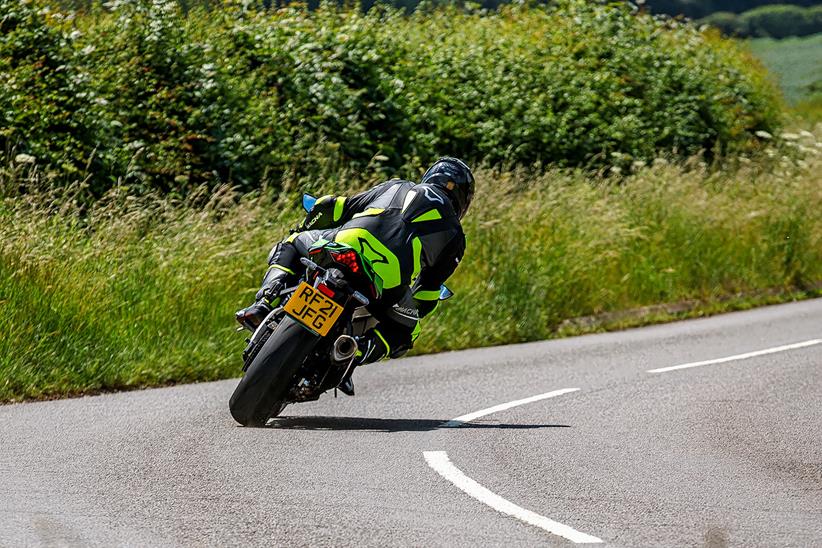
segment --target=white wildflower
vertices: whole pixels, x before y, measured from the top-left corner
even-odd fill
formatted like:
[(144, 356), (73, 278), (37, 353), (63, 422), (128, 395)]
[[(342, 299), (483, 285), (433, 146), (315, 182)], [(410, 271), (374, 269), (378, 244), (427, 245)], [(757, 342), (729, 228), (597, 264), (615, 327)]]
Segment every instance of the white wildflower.
[(800, 134), (803, 138), (808, 138), (813, 139), (815, 138), (813, 134), (813, 133), (810, 132), (806, 130), (802, 130), (801, 129)]
[(795, 133), (785, 132), (781, 134), (781, 137), (786, 140), (793, 141), (795, 141), (799, 139), (799, 135)]
[(759, 130), (755, 132), (755, 135), (763, 139), (770, 139), (774, 136), (768, 132), (763, 130)]
[(16, 163), (21, 164), (33, 164), (36, 162), (36, 158), (32, 155), (26, 154), (21, 153), (16, 155), (14, 159)]

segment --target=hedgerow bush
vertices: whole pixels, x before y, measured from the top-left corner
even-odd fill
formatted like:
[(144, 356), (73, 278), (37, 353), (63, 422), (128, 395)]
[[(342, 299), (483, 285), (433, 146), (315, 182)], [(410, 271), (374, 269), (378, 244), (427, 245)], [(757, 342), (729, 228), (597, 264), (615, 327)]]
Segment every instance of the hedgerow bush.
[(105, 163), (102, 158), (108, 150), (97, 150), (98, 144), (106, 147), (111, 141), (106, 134), (107, 126), (99, 122), (102, 110), (89, 75), (72, 44), (72, 35), (52, 23), (53, 15), (46, 8), (17, 0), (0, 0), (0, 108), (0, 153), (17, 149), (35, 157), (51, 169), (72, 177), (82, 178), (87, 171), (99, 173), (105, 171)]
[(806, 36), (822, 32), (822, 6), (816, 6), (805, 8), (799, 6), (775, 4), (756, 8), (740, 14), (724, 11), (715, 12), (701, 19), (696, 23), (709, 25), (718, 29), (726, 35), (744, 37), (768, 37), (779, 39), (795, 36)]
[(449, 153), (477, 162), (512, 165), (625, 166), (660, 155), (725, 154), (757, 148), (756, 131), (775, 132), (781, 122), (775, 93), (756, 63), (725, 40), (704, 35), (685, 23), (658, 20), (620, 4), (600, 5), (577, 0), (560, 0), (545, 8), (505, 7), (494, 13), (475, 13), (468, 9), (446, 8), (419, 10), (412, 15), (378, 6), (367, 13), (327, 6), (311, 13), (297, 6), (274, 11), (248, 11), (229, 3), (211, 10), (193, 9), (185, 13), (172, 0), (119, 0), (85, 14), (66, 16), (48, 12), (39, 1), (0, 0), (4, 33), (0, 39), (0, 80), (22, 83), (25, 94), (5, 86), (0, 91), (2, 145), (30, 156), (60, 184), (84, 177), (98, 194), (115, 184), (180, 191), (203, 183), (229, 183), (249, 191), (263, 181), (275, 187), (285, 180), (324, 180), (343, 172), (373, 170), (385, 176)]
[(750, 35), (749, 28), (746, 21), (742, 19), (739, 15), (732, 12), (722, 11), (711, 13), (706, 17), (698, 20), (698, 24), (708, 25), (717, 29), (727, 36), (740, 37), (746, 37)]
[(788, 5), (773, 5), (756, 8), (740, 15), (740, 19), (747, 28), (749, 36), (770, 37), (778, 39), (794, 36), (803, 36), (813, 34), (817, 32), (822, 32), (822, 19), (815, 15), (822, 13), (819, 9), (811, 8), (806, 9), (798, 6)]

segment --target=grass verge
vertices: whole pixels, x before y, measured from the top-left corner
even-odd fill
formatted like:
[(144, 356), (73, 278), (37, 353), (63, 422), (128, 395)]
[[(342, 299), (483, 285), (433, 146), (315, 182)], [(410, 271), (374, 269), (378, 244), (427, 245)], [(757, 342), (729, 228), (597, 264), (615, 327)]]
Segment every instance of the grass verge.
[[(722, 311), (814, 295), (822, 273), (822, 193), (817, 174), (822, 171), (820, 156), (811, 152), (803, 162), (774, 157), (768, 169), (744, 164), (734, 172), (712, 173), (700, 162), (676, 166), (660, 160), (621, 180), (556, 170), (541, 174), (479, 170), (480, 191), (466, 223), (469, 253), (449, 284), (458, 294), (425, 322), (416, 353), (520, 342)], [(248, 196), (238, 199), (228, 191), (185, 199), (135, 198), (115, 191), (80, 215), (70, 197), (28, 194), (0, 201), (0, 402), (53, 397), (238, 376), (243, 336), (234, 332), (233, 311), (250, 300), (262, 274), (266, 252), (300, 215), (293, 196)], [(568, 319), (689, 300), (697, 304), (687, 311), (654, 310), (638, 317), (575, 327)], [(796, 145), (815, 151), (815, 139), (804, 134)]]

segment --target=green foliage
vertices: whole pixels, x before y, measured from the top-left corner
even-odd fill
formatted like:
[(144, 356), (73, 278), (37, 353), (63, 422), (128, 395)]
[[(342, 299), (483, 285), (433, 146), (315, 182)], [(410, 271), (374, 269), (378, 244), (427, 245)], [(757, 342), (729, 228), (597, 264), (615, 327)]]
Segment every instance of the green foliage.
[(778, 39), (793, 36), (802, 36), (822, 32), (822, 19), (817, 23), (811, 15), (811, 11), (797, 6), (785, 5), (774, 5), (757, 8), (743, 13), (740, 17), (743, 25), (747, 27), (750, 35), (762, 37), (770, 37)]
[(0, 0), (0, 79), (3, 83), (0, 87), (0, 151), (16, 150), (32, 154), (51, 169), (82, 179), (88, 169), (93, 172), (105, 171), (106, 166), (96, 148), (96, 140), (104, 140), (105, 126), (99, 123), (101, 108), (87, 72), (78, 61), (78, 53), (74, 48), (73, 35), (67, 34), (50, 22), (55, 16), (47, 9), (17, 0)]
[(697, 23), (711, 26), (721, 31), (724, 36), (744, 37), (749, 35), (749, 27), (738, 15), (731, 12), (719, 11), (699, 20)]
[[(675, 16), (683, 15), (694, 19), (703, 18), (713, 13), (722, 11), (736, 13), (744, 12), (765, 5), (784, 3), (786, 0), (645, 0), (642, 5), (654, 13)], [(356, 2), (337, 0), (337, 5), (358, 5), (364, 12), (376, 5), (386, 5), (401, 8), (409, 13), (418, 8), (423, 2), (419, 0), (360, 0)], [(425, 5), (454, 5), (461, 6), (472, 5), (492, 10), (504, 5), (515, 3), (510, 0), (481, 0), (474, 2), (463, 0), (428, 0)], [(51, 0), (52, 3), (66, 9), (77, 10), (89, 10), (106, 4), (105, 0)], [(220, 5), (220, 0), (174, 0), (185, 11), (201, 8), (213, 8)], [(241, 0), (245, 6), (266, 9), (280, 7), (294, 2), (287, 0)], [(816, 0), (788, 0), (792, 5), (811, 6), (816, 5)], [(320, 0), (309, 0), (302, 3), (315, 10), (320, 4)], [(549, 3), (549, 0), (543, 0), (537, 3)]]
[(730, 43), (702, 35), (688, 25), (632, 13), (627, 5), (565, 0), (540, 8), (509, 7), (485, 15), (457, 8), (433, 9), (407, 16), (398, 11), (376, 7), (366, 14), (327, 6), (311, 13), (297, 6), (274, 11), (246, 11), (230, 3), (211, 10), (193, 9), (185, 13), (171, 0), (121, 0), (70, 21), (46, 15), (38, 0), (23, 3), (1, 0), (16, 27), (0, 41), (0, 79), (24, 83), (25, 94), (2, 89), (4, 143), (37, 158), (38, 167), (63, 184), (85, 176), (98, 195), (117, 183), (144, 189), (181, 190), (205, 184), (231, 183), (246, 191), (264, 182), (277, 188), (285, 179), (321, 180), (352, 172), (391, 174), (447, 153), (494, 164), (531, 165), (536, 163), (591, 167), (629, 164), (664, 152), (682, 155), (738, 152), (760, 147), (755, 131), (775, 132), (780, 123), (777, 100), (760, 69)]
[(100, 96), (105, 97), (113, 138), (106, 146), (118, 156), (118, 165), (124, 167), (122, 183), (158, 186), (165, 190), (189, 184), (234, 180), (242, 184), (251, 182), (248, 166), (238, 161), (238, 144), (234, 138), (236, 123), (233, 114), (244, 108), (244, 103), (234, 94), (217, 61), (219, 55), (208, 42), (192, 39), (185, 26), (189, 21), (183, 18), (175, 2), (167, 0), (125, 0), (119, 2), (113, 14), (87, 27), (78, 41), (85, 55), (84, 60)]
[(814, 124), (822, 122), (822, 92), (818, 92), (801, 101), (795, 106), (795, 110), (800, 118)]
[[(822, 281), (822, 193), (818, 179), (822, 156), (809, 153), (804, 167), (775, 155), (771, 168), (709, 174), (696, 160), (682, 168), (659, 159), (617, 185), (605, 178), (554, 169), (543, 175), (477, 169), (478, 193), (465, 223), (468, 243), (466, 258), (448, 284), (457, 294), (424, 321), (416, 352), (426, 352), (555, 337), (565, 319), (693, 298), (713, 304), (739, 292), (810, 287)], [(71, 194), (24, 195), (0, 201), (0, 401), (239, 376), (244, 335), (234, 332), (233, 312), (252, 300), (265, 268), (264, 259), (272, 241), (283, 237), (300, 215), (296, 194), (273, 202), (269, 196), (239, 199), (224, 189), (211, 196), (191, 195), (185, 202), (153, 196), (136, 199), (117, 188), (87, 209), (81, 222)], [(817, 147), (812, 135), (790, 141), (811, 151)], [(345, 194), (344, 187), (327, 190)]]
[(695, 19), (703, 18), (717, 12), (723, 12), (742, 13), (762, 6), (787, 3), (800, 6), (812, 6), (816, 4), (816, 0), (647, 0), (646, 4), (654, 13), (663, 13), (675, 16), (682, 15)]
[(699, 24), (706, 24), (719, 29), (724, 35), (743, 37), (770, 37), (778, 39), (795, 36), (805, 36), (822, 32), (822, 6), (806, 8), (792, 5), (770, 5), (747, 11), (739, 15), (729, 12), (716, 12), (698, 21)]

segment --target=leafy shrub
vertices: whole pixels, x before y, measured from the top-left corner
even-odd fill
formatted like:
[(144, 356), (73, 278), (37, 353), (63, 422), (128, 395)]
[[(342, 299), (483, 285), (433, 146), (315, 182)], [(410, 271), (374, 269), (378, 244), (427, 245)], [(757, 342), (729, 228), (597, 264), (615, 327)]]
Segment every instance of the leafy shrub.
[(818, 5), (813, 7), (808, 8), (807, 12), (813, 33), (817, 33), (822, 32), (822, 5)]
[(106, 169), (101, 157), (106, 152), (96, 150), (97, 139), (106, 129), (99, 122), (101, 108), (89, 76), (76, 61), (77, 53), (73, 48), (73, 37), (50, 23), (55, 16), (47, 9), (16, 0), (0, 0), (0, 79), (3, 83), (0, 87), (0, 151), (13, 151), (32, 156), (51, 169), (60, 171), (70, 176), (82, 178), (87, 170), (98, 173)]
[(698, 23), (702, 25), (708, 25), (717, 29), (724, 35), (729, 36), (738, 36), (743, 37), (749, 35), (749, 29), (747, 25), (737, 14), (731, 12), (719, 11), (699, 20)]
[(807, 93), (803, 99), (796, 105), (795, 109), (802, 118), (812, 123), (817, 123), (822, 122), (822, 78), (806, 86)]
[(804, 36), (822, 32), (822, 6), (807, 8), (790, 5), (772, 5), (748, 11), (738, 15), (731, 12), (716, 12), (698, 21), (699, 24), (706, 24), (718, 29), (725, 35), (745, 37), (764, 37), (783, 38), (791, 36)]
[[(720, 11), (736, 13), (742, 13), (766, 5), (784, 3), (784, 0), (683, 0), (647, 0), (646, 3), (654, 13), (663, 13), (675, 16), (682, 15), (695, 19), (703, 18)], [(813, 6), (817, 0), (788, 0), (792, 5)]]
[(803, 36), (822, 31), (822, 26), (815, 28), (814, 22), (809, 11), (801, 7), (790, 5), (772, 5), (758, 8), (743, 13), (740, 18), (752, 36), (769, 37), (780, 39), (791, 36)]
[(119, 0), (111, 17), (105, 17), (87, 29), (83, 36), (85, 63), (92, 74), (100, 95), (106, 97), (115, 140), (114, 145), (120, 165), (126, 166), (124, 183), (153, 184), (167, 191), (175, 186), (231, 180), (250, 184), (250, 175), (242, 162), (238, 162), (237, 153), (241, 145), (235, 137), (235, 114), (245, 109), (245, 100), (237, 98), (222, 72), (225, 68), (219, 62), (220, 55), (207, 41), (192, 39), (185, 25), (193, 20), (184, 18), (176, 2), (169, 0)]
[[(35, 47), (50, 47), (47, 66), (11, 45), (4, 32), (2, 77), (34, 82), (23, 100), (4, 91), (3, 134), (13, 136), (21, 149), (31, 150), (47, 167), (71, 178), (91, 159), (90, 182), (98, 193), (118, 182), (139, 187), (182, 190), (196, 184), (229, 182), (249, 191), (264, 180), (276, 186), (285, 178), (325, 179), (345, 171), (377, 170), (385, 176), (449, 153), (495, 164), (548, 164), (596, 167), (651, 159), (661, 152), (690, 155), (701, 151), (727, 153), (758, 147), (755, 131), (775, 132), (780, 122), (777, 100), (761, 69), (728, 41), (698, 33), (692, 26), (633, 13), (626, 4), (597, 5), (579, 0), (563, 0), (543, 8), (506, 7), (488, 15), (455, 8), (432, 9), (410, 15), (378, 6), (366, 13), (327, 6), (310, 13), (298, 6), (271, 11), (246, 11), (229, 3), (216, 9), (183, 12), (173, 0), (122, 0), (71, 21), (46, 16), (36, 0), (21, 4), (0, 0), (26, 21), (26, 36), (45, 36)], [(73, 121), (61, 130), (66, 146), (48, 136), (59, 108)], [(44, 129), (29, 132), (32, 122), (20, 113), (34, 113)], [(43, 77), (28, 75), (34, 65)]]

